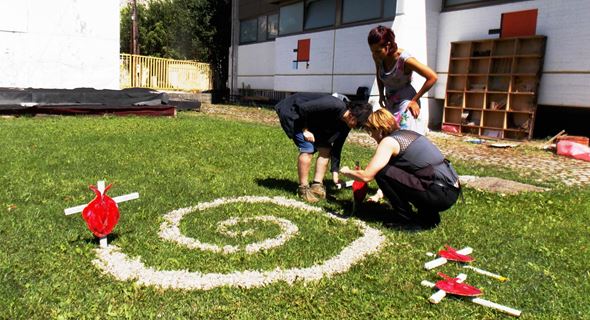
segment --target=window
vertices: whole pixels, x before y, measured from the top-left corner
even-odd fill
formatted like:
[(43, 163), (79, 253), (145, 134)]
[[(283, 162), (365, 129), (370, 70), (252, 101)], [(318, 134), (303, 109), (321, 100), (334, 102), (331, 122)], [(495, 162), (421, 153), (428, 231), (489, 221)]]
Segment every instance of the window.
[(525, 0), (443, 0), (443, 11), (466, 9), (493, 5), (512, 2), (527, 1)]
[(278, 24), (279, 16), (278, 14), (268, 15), (267, 28), (268, 26), (268, 34), (267, 38), (270, 39), (274, 39), (277, 37), (278, 33)]
[(305, 20), (304, 29), (311, 29), (329, 26), (333, 26), (335, 24), (336, 12), (336, 5), (335, 0), (307, 0), (305, 8)]
[(240, 22), (240, 43), (244, 43), (255, 42), (257, 41), (257, 27), (258, 23), (257, 19), (251, 19), (249, 20), (245, 20)]
[(303, 17), (304, 7), (303, 2), (299, 2), (291, 5), (285, 6), (280, 8), (279, 29), (279, 34), (283, 35), (302, 31), (303, 25)]
[(267, 38), (267, 16), (262, 16), (258, 17), (258, 33), (257, 40), (260, 41), (265, 41)]
[(388, 17), (393, 17), (396, 15), (396, 11), (397, 1), (395, 0), (384, 0), (383, 7), (383, 16), (387, 18)]
[(342, 5), (343, 5), (342, 20), (343, 23), (347, 23), (366, 20), (375, 19), (381, 17), (381, 4), (382, 0), (366, 0), (362, 1), (354, 0), (343, 0)]

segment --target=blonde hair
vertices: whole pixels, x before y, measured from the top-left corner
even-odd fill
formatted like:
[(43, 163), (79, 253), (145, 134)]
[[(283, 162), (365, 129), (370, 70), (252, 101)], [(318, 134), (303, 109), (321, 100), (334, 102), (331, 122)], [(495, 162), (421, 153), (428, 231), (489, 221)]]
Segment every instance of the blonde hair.
[(387, 109), (381, 108), (372, 113), (368, 118), (364, 126), (366, 129), (372, 133), (379, 133), (380, 137), (385, 137), (389, 135), (400, 128), (395, 118)]

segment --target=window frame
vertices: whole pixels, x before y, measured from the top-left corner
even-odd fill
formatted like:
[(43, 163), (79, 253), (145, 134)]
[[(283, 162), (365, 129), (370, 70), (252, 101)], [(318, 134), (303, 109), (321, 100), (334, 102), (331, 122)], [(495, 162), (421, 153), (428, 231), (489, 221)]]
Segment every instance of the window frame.
[[(307, 16), (307, 5), (309, 0), (300, 0), (298, 1), (286, 1), (279, 7), (277, 11), (266, 12), (266, 13), (240, 20), (240, 34), (239, 45), (258, 43), (273, 41), (280, 37), (296, 35), (327, 30), (352, 27), (369, 23), (376, 23), (394, 20), (398, 14), (398, 2), (401, 0), (380, 0), (380, 15), (376, 18), (371, 18), (343, 23), (343, 12), (344, 0), (334, 0), (334, 23), (326, 26), (306, 28), (305, 24)], [(303, 6), (303, 14), (301, 18), (301, 30), (281, 34), (280, 29), (281, 16), (280, 12), (283, 7), (291, 6), (298, 4)], [(251, 20), (256, 21), (256, 41), (242, 41), (241, 27), (242, 23)], [(271, 35), (270, 30), (270, 16), (277, 15), (276, 24), (276, 35)], [(389, 16), (385, 13), (386, 1), (394, 1), (394, 11), (393, 15)], [(264, 39), (259, 39), (260, 31), (260, 19), (266, 19), (266, 30)], [(515, 0), (518, 1), (527, 1), (525, 0)]]
[(461, 10), (472, 9), (482, 7), (498, 5), (500, 4), (513, 3), (525, 1), (531, 1), (529, 0), (472, 0), (472, 2), (453, 5), (448, 5), (447, 2), (449, 0), (442, 0), (441, 12), (445, 12)]

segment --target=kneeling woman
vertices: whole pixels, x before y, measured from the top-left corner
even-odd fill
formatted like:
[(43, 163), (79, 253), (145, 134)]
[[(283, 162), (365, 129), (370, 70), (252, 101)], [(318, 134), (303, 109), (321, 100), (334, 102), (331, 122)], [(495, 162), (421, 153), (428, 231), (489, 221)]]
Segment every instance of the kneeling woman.
[[(434, 228), (440, 221), (439, 212), (446, 210), (455, 203), (460, 193), (460, 188), (457, 173), (441, 153), (439, 149), (425, 137), (413, 131), (405, 130), (399, 130), (399, 126), (391, 113), (385, 109), (379, 109), (370, 115), (364, 126), (378, 144), (375, 154), (364, 170), (352, 170), (347, 167), (341, 168), (340, 173), (353, 179), (368, 182), (375, 179), (380, 188), (392, 206), (398, 213), (425, 228)], [(410, 203), (416, 208), (417, 212), (412, 209)]]

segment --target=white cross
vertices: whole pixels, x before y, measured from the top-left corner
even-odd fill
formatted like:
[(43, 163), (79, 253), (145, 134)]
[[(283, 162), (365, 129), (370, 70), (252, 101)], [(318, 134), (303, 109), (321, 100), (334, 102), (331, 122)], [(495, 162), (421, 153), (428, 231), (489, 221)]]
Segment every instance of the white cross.
[[(497, 310), (508, 314), (517, 317), (521, 316), (521, 311), (513, 308), (509, 307), (487, 300), (476, 297), (465, 297), (465, 299), (479, 305)], [(440, 302), (446, 295), (446, 292), (443, 290), (439, 290), (428, 298), (429, 302), (436, 304)], [(430, 282), (426, 280), (423, 280), (420, 285), (431, 288), (435, 288), (435, 283)], [(463, 274), (459, 274), (457, 278), (460, 279), (456, 282), (464, 282), (468, 275)]]
[[(139, 193), (135, 192), (130, 194), (119, 196), (112, 198), (117, 204), (121, 202), (137, 199), (139, 198)], [(84, 204), (86, 205), (81, 205), (65, 209), (64, 211), (65, 215), (69, 215), (77, 213), (84, 211), (82, 210), (89, 204)], [(106, 181), (102, 180), (97, 182), (97, 188), (102, 195), (105, 189), (105, 182)], [(106, 236), (100, 239), (100, 246), (104, 248), (108, 246), (107, 238)]]

